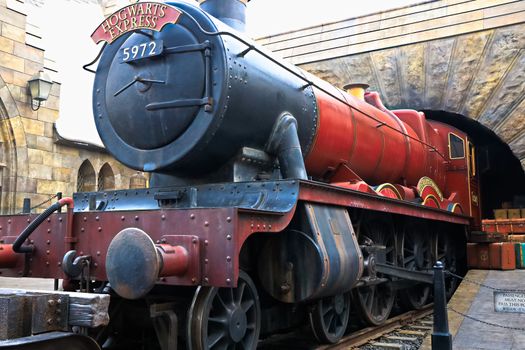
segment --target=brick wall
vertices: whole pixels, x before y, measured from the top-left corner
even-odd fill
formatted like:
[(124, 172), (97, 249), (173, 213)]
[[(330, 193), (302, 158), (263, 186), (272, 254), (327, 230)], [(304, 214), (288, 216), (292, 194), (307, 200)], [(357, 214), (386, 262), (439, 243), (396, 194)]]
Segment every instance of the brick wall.
[(43, 49), (27, 44), (35, 41), (26, 36), (27, 24), (24, 3), (19, 0), (0, 0), (0, 173), (1, 188), (0, 201), (0, 213), (11, 213), (20, 211), (24, 197), (31, 198), (32, 204), (40, 203), (58, 192), (62, 192), (66, 195), (71, 195), (77, 188), (78, 171), (82, 163), (87, 159), (92, 164), (97, 178), (101, 168), (106, 162), (110, 166), (115, 178), (115, 189), (129, 188), (129, 179), (135, 172), (123, 166), (103, 151), (89, 150), (56, 143), (58, 136), (53, 126), (59, 115), (60, 84), (55, 82), (48, 100), (36, 111), (32, 111), (27, 82), (30, 77), (46, 66)]

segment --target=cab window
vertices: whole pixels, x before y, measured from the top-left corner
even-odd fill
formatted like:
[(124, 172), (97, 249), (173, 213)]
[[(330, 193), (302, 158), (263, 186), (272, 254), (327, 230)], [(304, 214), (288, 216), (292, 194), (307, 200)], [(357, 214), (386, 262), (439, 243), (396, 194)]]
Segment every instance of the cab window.
[(458, 136), (452, 133), (449, 133), (449, 151), (450, 159), (457, 159), (464, 158), (465, 156), (464, 144), (464, 140)]

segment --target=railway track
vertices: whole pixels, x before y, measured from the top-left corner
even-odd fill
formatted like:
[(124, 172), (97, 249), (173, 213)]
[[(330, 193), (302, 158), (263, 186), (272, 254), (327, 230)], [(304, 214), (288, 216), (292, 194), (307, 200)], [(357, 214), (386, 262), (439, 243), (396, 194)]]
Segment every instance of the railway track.
[(368, 350), (377, 349), (417, 349), (422, 340), (428, 333), (432, 331), (432, 324), (431, 317), (433, 310), (433, 304), (429, 304), (418, 310), (413, 310), (394, 317), (388, 320), (382, 326), (364, 328), (354, 331), (336, 344), (332, 345), (313, 345), (314, 340), (304, 333), (297, 333), (273, 337), (262, 342), (258, 348), (259, 350), (280, 349), (311, 350), (333, 350), (364, 349)]

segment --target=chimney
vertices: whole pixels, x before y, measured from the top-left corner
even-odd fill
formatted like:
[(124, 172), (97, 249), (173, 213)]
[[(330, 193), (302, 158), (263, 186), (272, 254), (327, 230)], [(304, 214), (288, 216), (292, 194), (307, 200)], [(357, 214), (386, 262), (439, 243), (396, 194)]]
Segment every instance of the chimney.
[(201, 8), (209, 14), (225, 23), (238, 31), (243, 32), (245, 31), (246, 3), (250, 0), (199, 0)]

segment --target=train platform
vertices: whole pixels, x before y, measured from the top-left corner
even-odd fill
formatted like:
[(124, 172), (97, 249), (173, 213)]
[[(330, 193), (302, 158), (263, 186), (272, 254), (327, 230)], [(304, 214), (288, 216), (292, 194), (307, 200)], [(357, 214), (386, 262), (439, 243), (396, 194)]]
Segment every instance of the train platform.
[[(470, 270), (451, 299), (448, 304), (448, 315), (449, 329), (453, 339), (453, 350), (510, 350), (525, 349), (525, 307), (519, 306), (524, 304), (525, 297), (521, 298), (520, 294), (525, 296), (525, 270), (498, 271), (494, 270)], [(508, 311), (506, 302), (503, 298), (516, 291), (518, 300), (508, 305), (514, 311), (520, 311), (523, 313), (513, 312), (502, 312), (501, 308)], [(431, 338), (429, 335), (424, 341), (420, 349), (431, 350)], [(496, 304), (496, 293), (499, 299)], [(499, 312), (495, 310), (497, 304)]]

